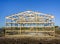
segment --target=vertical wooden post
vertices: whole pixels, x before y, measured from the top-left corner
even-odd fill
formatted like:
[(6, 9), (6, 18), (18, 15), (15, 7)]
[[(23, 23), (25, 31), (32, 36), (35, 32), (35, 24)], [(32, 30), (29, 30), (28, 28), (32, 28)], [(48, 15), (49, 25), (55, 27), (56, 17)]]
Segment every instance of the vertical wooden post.
[(20, 36), (21, 34), (21, 22), (20, 24)]

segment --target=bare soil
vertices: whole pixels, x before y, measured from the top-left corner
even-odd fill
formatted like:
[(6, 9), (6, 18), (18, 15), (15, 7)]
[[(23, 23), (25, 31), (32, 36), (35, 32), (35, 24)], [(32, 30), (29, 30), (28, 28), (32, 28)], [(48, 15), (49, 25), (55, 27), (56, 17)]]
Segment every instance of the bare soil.
[(35, 38), (31, 37), (19, 38), (10, 38), (0, 37), (0, 44), (60, 44), (60, 39), (47, 38)]

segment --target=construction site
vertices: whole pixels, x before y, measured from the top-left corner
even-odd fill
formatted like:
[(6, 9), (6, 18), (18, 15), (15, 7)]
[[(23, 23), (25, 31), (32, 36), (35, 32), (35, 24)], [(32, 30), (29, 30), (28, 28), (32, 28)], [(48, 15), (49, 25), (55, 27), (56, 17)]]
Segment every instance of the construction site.
[(8, 16), (5, 17), (5, 24), (6, 24), (5, 28), (8, 28), (4, 30), (7, 30), (5, 32), (5, 36), (13, 37), (18, 36), (27, 36), (31, 37), (29, 36), (38, 37), (55, 37), (55, 29), (54, 25), (56, 25), (54, 23), (55, 19), (53, 15), (41, 13), (42, 12), (29, 11), (26, 11), (22, 12)]

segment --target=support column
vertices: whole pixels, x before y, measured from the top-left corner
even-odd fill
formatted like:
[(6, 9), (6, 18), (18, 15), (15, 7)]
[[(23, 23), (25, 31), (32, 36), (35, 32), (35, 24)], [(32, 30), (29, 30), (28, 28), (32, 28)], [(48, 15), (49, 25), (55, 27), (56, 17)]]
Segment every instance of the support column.
[(20, 22), (20, 24), (20, 36), (21, 34), (21, 28), (22, 26)]
[(11, 30), (12, 28), (12, 24), (13, 26), (12, 21), (12, 19), (10, 25), (11, 23)]

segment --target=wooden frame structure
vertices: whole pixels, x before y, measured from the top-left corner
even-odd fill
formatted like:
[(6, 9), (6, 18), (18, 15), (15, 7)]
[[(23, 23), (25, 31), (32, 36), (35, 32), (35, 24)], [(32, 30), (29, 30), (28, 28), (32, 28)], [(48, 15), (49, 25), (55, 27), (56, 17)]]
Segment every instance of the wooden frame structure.
[(5, 30), (7, 36), (8, 35), (21, 35), (19, 36), (23, 35), (27, 35), (25, 36), (30, 35), (28, 36), (33, 35), (31, 36), (38, 35), (40, 38), (40, 36), (43, 37), (54, 37), (55, 33), (54, 22), (54, 16), (42, 13), (38, 12), (30, 11), (27, 11), (23, 12), (9, 16), (8, 15), (5, 19), (6, 27), (6, 32)]

